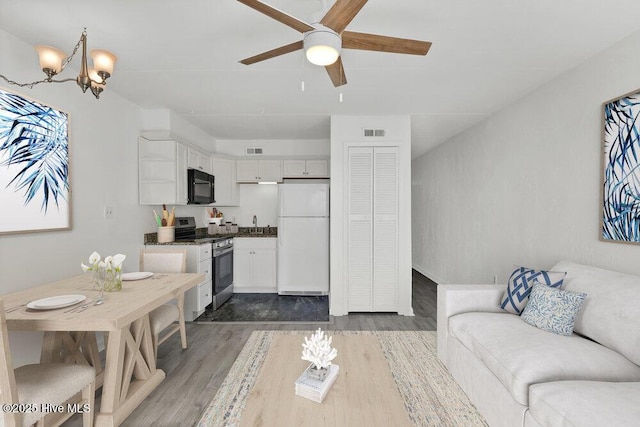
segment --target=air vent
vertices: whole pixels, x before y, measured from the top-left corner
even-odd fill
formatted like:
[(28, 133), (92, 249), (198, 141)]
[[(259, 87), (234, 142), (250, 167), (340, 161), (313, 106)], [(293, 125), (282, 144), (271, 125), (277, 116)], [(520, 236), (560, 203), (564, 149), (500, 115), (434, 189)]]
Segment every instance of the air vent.
[(381, 137), (385, 136), (385, 130), (383, 129), (364, 129), (364, 136), (367, 137)]
[(262, 155), (263, 153), (263, 148), (257, 147), (245, 147), (245, 155)]

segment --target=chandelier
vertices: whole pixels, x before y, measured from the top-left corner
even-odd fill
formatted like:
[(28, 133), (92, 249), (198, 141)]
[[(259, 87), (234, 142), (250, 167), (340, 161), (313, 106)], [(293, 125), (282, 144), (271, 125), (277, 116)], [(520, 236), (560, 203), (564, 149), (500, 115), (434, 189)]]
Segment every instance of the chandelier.
[[(35, 49), (38, 53), (40, 66), (42, 70), (47, 76), (45, 79), (28, 83), (19, 83), (9, 79), (0, 73), (0, 77), (10, 84), (30, 88), (41, 83), (61, 83), (74, 81), (79, 85), (83, 92), (90, 88), (94, 96), (98, 99), (100, 94), (104, 89), (106, 85), (106, 80), (111, 76), (117, 57), (112, 53), (106, 50), (96, 49), (90, 51), (89, 54), (93, 60), (93, 68), (88, 68), (87, 61), (86, 42), (87, 38), (86, 27), (82, 33), (80, 39), (74, 48), (72, 53), (68, 58), (63, 51), (53, 47), (42, 45), (36, 45)], [(62, 72), (71, 61), (81, 46), (82, 48), (82, 61), (79, 75), (75, 78), (70, 78), (57, 80), (53, 77)]]

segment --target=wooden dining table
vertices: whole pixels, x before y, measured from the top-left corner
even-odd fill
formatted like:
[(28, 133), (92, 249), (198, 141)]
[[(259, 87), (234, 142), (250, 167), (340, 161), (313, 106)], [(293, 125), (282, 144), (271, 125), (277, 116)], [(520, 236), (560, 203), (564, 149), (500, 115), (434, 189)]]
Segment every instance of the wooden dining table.
[[(165, 377), (165, 373), (156, 366), (156, 358), (149, 321), (149, 312), (173, 299), (183, 298), (185, 291), (205, 281), (205, 274), (191, 273), (159, 274), (142, 280), (124, 281), (121, 292), (104, 292), (104, 302), (99, 305), (93, 305), (98, 292), (93, 287), (92, 277), (88, 274), (80, 275), (9, 294), (3, 295), (8, 329), (14, 331), (45, 331), (40, 359), (42, 363), (53, 362), (77, 363), (94, 366), (97, 374), (96, 387), (103, 386), (99, 411), (95, 415), (95, 427), (120, 425), (125, 419)], [(68, 311), (73, 307), (45, 310), (28, 309), (27, 304), (33, 300), (62, 295), (84, 295), (88, 299), (78, 305), (78, 310)], [(100, 331), (106, 333), (106, 356), (103, 370), (95, 333)]]

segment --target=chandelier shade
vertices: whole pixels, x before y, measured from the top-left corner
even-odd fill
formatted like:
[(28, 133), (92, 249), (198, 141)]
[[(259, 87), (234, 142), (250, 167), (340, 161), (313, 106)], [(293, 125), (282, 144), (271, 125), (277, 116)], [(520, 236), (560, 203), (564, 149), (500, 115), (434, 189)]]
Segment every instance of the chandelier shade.
[(41, 69), (49, 76), (52, 76), (59, 73), (62, 69), (62, 63), (67, 55), (62, 51), (54, 47), (43, 45), (36, 45), (35, 48), (39, 56), (39, 61)]
[(112, 53), (106, 50), (96, 49), (90, 50), (90, 55), (93, 61), (94, 68), (98, 74), (102, 76), (104, 74), (108, 77), (113, 73), (114, 65), (117, 59), (117, 57)]

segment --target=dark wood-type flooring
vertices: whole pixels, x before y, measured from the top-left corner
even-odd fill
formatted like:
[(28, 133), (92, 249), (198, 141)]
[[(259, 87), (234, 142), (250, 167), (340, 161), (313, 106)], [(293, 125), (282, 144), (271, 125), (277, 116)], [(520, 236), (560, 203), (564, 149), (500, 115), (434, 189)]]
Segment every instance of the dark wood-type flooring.
[[(436, 306), (437, 284), (413, 270), (412, 296), (413, 306), (415, 316), (409, 317), (383, 313), (360, 313), (344, 316), (332, 317), (332, 322), (315, 325), (311, 323), (297, 324), (269, 323), (235, 324), (205, 324), (187, 323), (189, 349), (182, 351), (179, 340), (179, 334), (176, 334), (159, 347), (158, 366), (166, 372), (166, 378), (125, 421), (122, 425), (128, 427), (152, 426), (163, 427), (192, 426), (196, 424), (205, 408), (215, 395), (235, 360), (253, 330), (313, 330), (320, 327), (324, 330), (436, 330)], [(82, 425), (80, 416), (74, 416), (64, 426), (80, 427)]]

